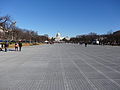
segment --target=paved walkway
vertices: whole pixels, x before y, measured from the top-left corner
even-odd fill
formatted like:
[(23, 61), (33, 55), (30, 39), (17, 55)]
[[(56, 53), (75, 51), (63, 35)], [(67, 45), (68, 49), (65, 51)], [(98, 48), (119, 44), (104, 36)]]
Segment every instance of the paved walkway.
[(78, 45), (72, 44), (56, 44), (52, 45), (44, 45), (38, 46), (24, 47), (22, 51), (23, 52), (8, 51), (7, 53), (5, 52), (0, 52), (0, 90), (120, 90), (120, 47), (104, 46), (90, 46), (86, 47)]

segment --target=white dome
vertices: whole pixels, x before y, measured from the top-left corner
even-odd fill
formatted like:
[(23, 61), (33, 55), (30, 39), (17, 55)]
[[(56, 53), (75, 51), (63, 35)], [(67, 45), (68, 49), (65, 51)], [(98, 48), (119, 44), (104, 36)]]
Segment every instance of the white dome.
[(56, 37), (60, 37), (61, 35), (62, 34), (58, 33), (57, 32)]

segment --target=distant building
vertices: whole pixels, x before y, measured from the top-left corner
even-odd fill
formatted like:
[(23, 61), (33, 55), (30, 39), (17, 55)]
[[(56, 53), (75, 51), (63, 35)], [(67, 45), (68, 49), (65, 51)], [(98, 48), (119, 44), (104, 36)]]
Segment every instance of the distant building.
[(62, 38), (60, 33), (57, 33), (55, 39), (56, 42), (60, 42), (64, 37), (63, 36)]
[(44, 36), (49, 37), (49, 35), (48, 34), (44, 34)]
[(70, 40), (70, 37), (66, 36), (65, 38), (66, 40)]

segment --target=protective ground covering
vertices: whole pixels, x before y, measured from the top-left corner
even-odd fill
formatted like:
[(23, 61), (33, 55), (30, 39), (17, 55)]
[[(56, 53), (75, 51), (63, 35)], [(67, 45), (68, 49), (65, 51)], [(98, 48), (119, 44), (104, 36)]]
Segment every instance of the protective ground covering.
[(21, 52), (15, 52), (15, 51), (11, 49), (10, 51), (6, 52), (0, 52), (0, 90), (120, 90), (120, 47), (116, 46), (95, 46), (89, 45), (88, 47), (84, 47), (84, 45), (72, 44), (55, 44), (53, 45), (45, 45), (35, 46), (23, 47)]

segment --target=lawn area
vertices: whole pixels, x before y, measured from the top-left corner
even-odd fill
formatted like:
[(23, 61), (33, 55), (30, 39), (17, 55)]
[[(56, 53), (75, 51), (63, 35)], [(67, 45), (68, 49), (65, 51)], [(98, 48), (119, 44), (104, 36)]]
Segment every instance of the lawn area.
[[(39, 45), (43, 45), (43, 43), (23, 43), (22, 46), (28, 46)], [(9, 48), (14, 48), (15, 46), (15, 44), (9, 44)]]

